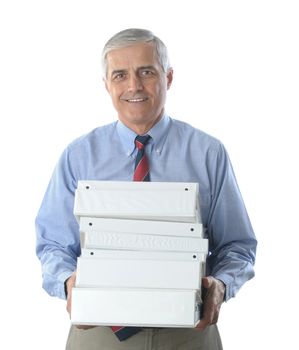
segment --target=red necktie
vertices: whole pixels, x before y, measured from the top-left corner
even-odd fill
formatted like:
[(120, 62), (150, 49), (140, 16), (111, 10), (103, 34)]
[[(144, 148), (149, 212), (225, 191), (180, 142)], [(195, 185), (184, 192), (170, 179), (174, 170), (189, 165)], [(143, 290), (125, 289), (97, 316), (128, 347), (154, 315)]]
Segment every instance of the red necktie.
[[(145, 152), (145, 146), (150, 139), (149, 135), (140, 136), (138, 135), (135, 139), (135, 144), (138, 150), (135, 162), (135, 167), (133, 179), (135, 181), (150, 181), (149, 168), (148, 161)], [(130, 337), (140, 331), (142, 329), (139, 327), (130, 327), (116, 326), (112, 326), (111, 329), (116, 335), (120, 341), (122, 341)]]
[(136, 181), (150, 181), (149, 168), (148, 161), (145, 152), (145, 146), (151, 137), (148, 135), (140, 136), (138, 135), (135, 139), (135, 144), (138, 150), (138, 151), (135, 162), (135, 168), (133, 180)]

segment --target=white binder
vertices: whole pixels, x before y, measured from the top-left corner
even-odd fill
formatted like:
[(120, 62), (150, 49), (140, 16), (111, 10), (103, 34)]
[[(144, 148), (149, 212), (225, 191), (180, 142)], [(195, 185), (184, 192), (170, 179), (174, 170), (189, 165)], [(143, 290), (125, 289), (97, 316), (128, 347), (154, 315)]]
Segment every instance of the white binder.
[(188, 222), (195, 223), (199, 221), (198, 206), (198, 184), (194, 183), (190, 183), (130, 182), (89, 181), (79, 181), (75, 196), (74, 213), (78, 220), (83, 216), (88, 216), (108, 218), (121, 218), (145, 220), (156, 220), (169, 221)]
[(112, 181), (90, 180), (80, 180), (78, 182), (77, 189), (86, 189), (87, 186), (88, 189), (97, 190), (122, 191), (122, 190), (139, 191), (137, 192), (144, 191), (148, 191), (157, 190), (161, 191), (178, 190), (185, 190), (194, 192), (198, 192), (198, 184), (189, 182), (153, 182), (131, 181)]
[(195, 237), (202, 238), (204, 234), (203, 225), (200, 223), (193, 223), (173, 222), (141, 220), (117, 219), (102, 218), (86, 217), (81, 217), (80, 222), (80, 232), (97, 231), (103, 231), (122, 232), (144, 234), (152, 234), (161, 235), (178, 236)]
[(189, 252), (193, 252), (208, 253), (208, 241), (207, 239), (192, 237), (168, 236), (153, 235), (130, 233), (108, 232), (89, 231), (87, 232), (81, 233), (81, 241), (82, 247), (87, 248), (114, 249), (143, 250), (166, 251)]
[(86, 258), (82, 257), (78, 259), (76, 282), (76, 287), (106, 287), (129, 288), (151, 288), (180, 289), (201, 289), (202, 266), (202, 262), (198, 261), (152, 260), (119, 259), (119, 258), (110, 259), (104, 258)]
[(150, 260), (165, 260), (188, 261), (205, 261), (206, 257), (206, 253), (190, 252), (175, 252), (169, 251), (165, 252), (157, 251), (147, 251), (125, 250), (99, 249), (95, 249), (81, 248), (81, 258), (95, 258), (116, 259)]
[(73, 288), (72, 295), (72, 305), (71, 320), (73, 324), (88, 325), (109, 325), (130, 326), (153, 327), (195, 327), (199, 320), (199, 296), (197, 292), (193, 290), (131, 289), (91, 288)]
[(79, 181), (75, 196), (74, 212), (80, 225), (81, 256), (78, 260), (76, 285), (72, 293), (72, 307), (71, 320), (73, 324), (134, 326), (149, 327), (193, 327), (199, 322), (199, 314), (201, 279), (205, 274), (205, 263), (208, 252), (208, 240), (203, 238), (204, 232), (200, 215), (198, 183), (155, 182)]

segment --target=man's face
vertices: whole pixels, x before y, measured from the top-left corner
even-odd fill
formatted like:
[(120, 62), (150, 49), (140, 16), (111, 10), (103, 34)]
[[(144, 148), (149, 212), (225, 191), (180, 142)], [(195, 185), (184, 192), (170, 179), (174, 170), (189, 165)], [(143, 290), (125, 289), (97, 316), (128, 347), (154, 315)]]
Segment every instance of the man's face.
[(162, 116), (166, 97), (166, 93), (171, 84), (173, 72), (170, 69), (168, 73), (164, 72), (158, 61), (156, 50), (153, 44), (149, 43), (142, 43), (110, 51), (107, 55), (107, 78), (105, 81), (105, 86), (111, 97), (114, 106), (118, 113), (118, 117), (125, 125), (134, 130), (139, 130), (151, 128)]

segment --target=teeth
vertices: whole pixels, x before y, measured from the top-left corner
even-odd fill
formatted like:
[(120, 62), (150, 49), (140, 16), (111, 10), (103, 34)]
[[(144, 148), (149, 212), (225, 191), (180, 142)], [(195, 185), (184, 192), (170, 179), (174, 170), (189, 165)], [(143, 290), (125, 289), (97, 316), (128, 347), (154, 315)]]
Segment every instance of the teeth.
[(130, 99), (126, 100), (129, 102), (133, 102), (133, 103), (137, 102), (141, 102), (147, 100), (144, 98), (137, 98), (139, 99), (135, 98), (137, 99)]

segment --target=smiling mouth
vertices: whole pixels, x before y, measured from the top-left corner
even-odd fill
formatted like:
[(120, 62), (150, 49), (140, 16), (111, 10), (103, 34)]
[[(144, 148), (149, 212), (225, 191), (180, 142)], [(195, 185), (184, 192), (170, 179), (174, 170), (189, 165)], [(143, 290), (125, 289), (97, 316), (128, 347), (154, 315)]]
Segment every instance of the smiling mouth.
[(138, 103), (147, 101), (149, 99), (146, 97), (144, 98), (139, 98), (125, 99), (123, 100), (129, 103)]

